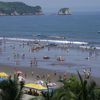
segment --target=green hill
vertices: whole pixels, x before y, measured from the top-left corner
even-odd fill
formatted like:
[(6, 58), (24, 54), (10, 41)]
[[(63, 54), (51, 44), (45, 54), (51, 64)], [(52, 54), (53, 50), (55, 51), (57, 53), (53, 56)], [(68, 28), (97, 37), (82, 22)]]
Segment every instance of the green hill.
[(36, 7), (29, 6), (24, 3), (20, 2), (0, 2), (0, 15), (37, 15), (35, 14), (39, 15), (37, 14), (42, 14), (42, 8), (39, 6), (34, 6)]

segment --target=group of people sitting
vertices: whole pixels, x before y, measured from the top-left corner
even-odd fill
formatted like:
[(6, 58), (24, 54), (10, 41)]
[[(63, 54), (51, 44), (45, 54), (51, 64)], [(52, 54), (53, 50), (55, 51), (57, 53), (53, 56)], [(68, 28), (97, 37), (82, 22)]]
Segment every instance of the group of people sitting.
[(25, 90), (25, 93), (31, 95), (37, 96), (41, 95), (41, 92), (38, 91), (33, 89), (28, 89), (30, 90)]

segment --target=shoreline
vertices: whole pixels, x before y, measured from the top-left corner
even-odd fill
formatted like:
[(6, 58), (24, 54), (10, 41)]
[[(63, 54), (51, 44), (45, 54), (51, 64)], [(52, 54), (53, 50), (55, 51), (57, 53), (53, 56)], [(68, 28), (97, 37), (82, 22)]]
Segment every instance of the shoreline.
[[(57, 84), (57, 88), (58, 87), (62, 85), (57, 81), (59, 80), (59, 76), (63, 76), (62, 77), (66, 74), (66, 78), (68, 78), (72, 75), (77, 77), (78, 78), (79, 78), (77, 74), (73, 74), (69, 72), (64, 73), (62, 72), (58, 72), (51, 70), (40, 68), (34, 67), (32, 68), (28, 67), (30, 68), (26, 67), (18, 67), (14, 66), (4, 65), (0, 64), (0, 72), (4, 72), (8, 74), (9, 75), (13, 76), (16, 71), (20, 71), (23, 72), (23, 75), (27, 74), (26, 75), (26, 79), (25, 77), (26, 83), (30, 83), (33, 82), (33, 83), (37, 81), (38, 80), (45, 80), (43, 81), (47, 80), (47, 75), (51, 76), (50, 77), (50, 81)], [(100, 78), (96, 77), (93, 77), (91, 75), (89, 80), (94, 80), (96, 82), (97, 86), (100, 86)], [(39, 78), (37, 78), (37, 75), (41, 77)], [(45, 75), (44, 79), (43, 76), (43, 75)], [(81, 76), (84, 78), (84, 75)], [(33, 71), (33, 76), (32, 74)], [(56, 72), (56, 76), (55, 74)]]
[[(43, 42), (48, 42), (55, 43), (68, 44), (72, 44), (83, 45), (81, 44), (85, 45), (89, 44), (87, 42), (83, 42), (82, 40), (82, 42), (76, 41), (69, 41), (65, 39), (60, 40), (60, 39), (58, 39), (58, 37), (60, 38), (62, 36), (55, 36), (55, 39), (56, 37), (58, 40), (51, 39), (47, 40), (49, 39), (36, 39), (32, 38), (34, 39), (30, 38), (16, 38), (12, 37), (14, 38), (8, 37), (0, 37), (0, 40), (11, 41), (24, 42), (22, 41), (27, 42), (36, 42), (34, 41)], [(51, 36), (47, 36), (50, 37), (51, 37)], [(53, 38), (54, 36), (52, 36)]]
[[(70, 47), (74, 45), (68, 44), (69, 45), (65, 44), (63, 45), (58, 43), (57, 45), (52, 44), (46, 45), (46, 40), (45, 42), (41, 41), (42, 42), (38, 41), (37, 42), (33, 39), (26, 39), (26, 42), (24, 39), (20, 39), (16, 40), (16, 38), (4, 38), (4, 39), (0, 37), (1, 42), (3, 42), (0, 45), (1, 52), (0, 53), (1, 60), (0, 62), (1, 64), (0, 65), (9, 66), (15, 66), (10, 69), (14, 71), (17, 68), (21, 70), (25, 69), (26, 71), (27, 72), (26, 68), (27, 69), (30, 69), (30, 74), (34, 69), (37, 71), (40, 69), (41, 70), (43, 70), (43, 74), (46, 69), (46, 72), (50, 72), (49, 71), (53, 73), (55, 72), (60, 73), (65, 73), (65, 72), (69, 74), (76, 74), (76, 73), (78, 69), (81, 73), (83, 72), (83, 68), (91, 68), (93, 72), (93, 76), (98, 77), (96, 78), (100, 77), (99, 74), (99, 59), (97, 53), (100, 53), (100, 52), (97, 52), (94, 48), (93, 51), (86, 49), (78, 48), (78, 46), (75, 47), (77, 48), (72, 47)], [(60, 59), (63, 59), (63, 61), (57, 60), (60, 56)], [(49, 59), (44, 59), (44, 57), (49, 57)], [(91, 58), (88, 58), (90, 54)], [(37, 66), (39, 68), (37, 68), (33, 66)], [(38, 72), (39, 73), (41, 73), (42, 75), (42, 72)], [(32, 64), (31, 62), (32, 60)], [(33, 68), (31, 68), (32, 66)], [(36, 42), (33, 42), (34, 41)], [(36, 73), (35, 74), (36, 76)]]
[[(58, 45), (63, 44), (66, 48), (66, 45), (69, 45), (70, 48), (86, 49), (87, 50), (98, 50), (99, 51), (100, 50), (100, 46), (92, 46), (88, 43), (90, 42), (82, 41), (78, 41), (74, 40), (72, 41), (64, 39), (37, 39), (39, 38), (35, 39), (35, 36), (32, 40), (32, 38), (20, 38), (16, 37), (18, 38), (12, 37), (0, 37), (0, 41), (1, 39), (0, 43), (1, 41), (5, 41), (14, 42), (12, 41), (17, 42), (26, 42), (24, 43), (31, 42), (35, 42), (33, 43), (38, 42), (36, 43), (41, 42), (43, 43), (41, 44), (49, 45), (47, 44), (51, 43), (55, 45)], [(57, 37), (59, 36), (55, 36), (55, 38)], [(47, 37), (52, 37), (50, 36), (49, 36)], [(60, 35), (59, 38), (61, 37)]]

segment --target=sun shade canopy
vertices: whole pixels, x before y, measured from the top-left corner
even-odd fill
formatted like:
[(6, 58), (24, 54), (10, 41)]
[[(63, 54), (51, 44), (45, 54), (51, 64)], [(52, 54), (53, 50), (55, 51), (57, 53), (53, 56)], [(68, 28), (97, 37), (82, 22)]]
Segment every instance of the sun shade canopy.
[(25, 84), (24, 87), (33, 89), (40, 90), (46, 90), (47, 88), (39, 84), (28, 83), (30, 84)]

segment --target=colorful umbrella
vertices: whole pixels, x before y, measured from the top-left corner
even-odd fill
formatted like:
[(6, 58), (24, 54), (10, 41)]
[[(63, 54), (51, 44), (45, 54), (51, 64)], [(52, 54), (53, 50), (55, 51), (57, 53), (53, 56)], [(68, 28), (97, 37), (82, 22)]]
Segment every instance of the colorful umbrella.
[(4, 72), (0, 72), (0, 77), (3, 78), (7, 78), (9, 76)]
[(5, 80), (5, 78), (0, 78), (0, 82)]
[(23, 85), (27, 88), (30, 88), (38, 90), (46, 90), (47, 88), (39, 84), (36, 84), (31, 83)]

